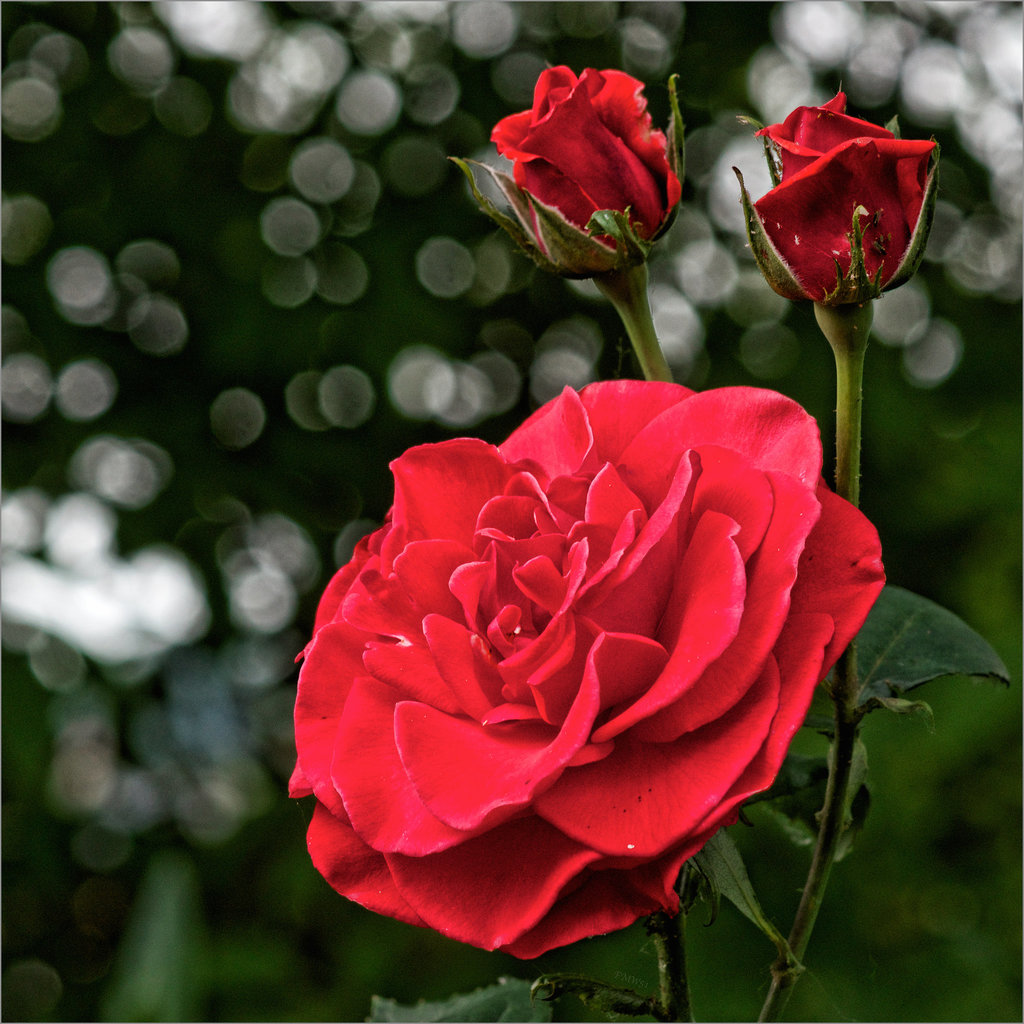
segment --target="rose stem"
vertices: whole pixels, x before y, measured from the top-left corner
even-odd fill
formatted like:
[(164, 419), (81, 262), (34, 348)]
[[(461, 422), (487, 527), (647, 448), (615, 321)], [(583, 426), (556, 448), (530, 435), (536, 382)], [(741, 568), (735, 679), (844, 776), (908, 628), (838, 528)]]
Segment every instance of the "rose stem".
[(660, 984), (659, 991), (661, 1012), (656, 1015), (656, 1020), (670, 1022), (689, 1022), (693, 1020), (690, 1004), (686, 966), (685, 945), (685, 909), (681, 908), (677, 915), (671, 916), (664, 912), (656, 912), (647, 919), (647, 928), (655, 943), (657, 951)]
[(594, 281), (601, 292), (609, 299), (621, 318), (637, 356), (645, 379), (655, 381), (673, 382), (673, 377), (660, 346), (653, 322), (648, 295), (648, 275), (646, 263), (621, 271), (615, 271), (595, 276)]
[[(758, 1020), (779, 1021), (802, 968), (800, 964), (806, 951), (844, 829), (857, 733), (862, 714), (857, 710), (858, 680), (855, 643), (851, 643), (838, 661), (831, 693), (835, 710), (835, 730), (831, 745), (830, 767), (817, 839), (808, 876), (788, 940), (796, 964), (777, 961), (772, 967), (772, 983)], [(855, 506), (859, 505), (862, 391), (864, 361), (873, 312), (870, 302), (831, 307), (815, 304), (816, 319), (834, 351), (837, 379), (835, 491)]]

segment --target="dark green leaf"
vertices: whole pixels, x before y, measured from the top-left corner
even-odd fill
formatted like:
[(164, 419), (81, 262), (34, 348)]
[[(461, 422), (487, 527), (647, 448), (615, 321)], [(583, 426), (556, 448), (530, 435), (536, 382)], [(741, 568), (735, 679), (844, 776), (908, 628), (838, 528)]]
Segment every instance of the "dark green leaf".
[(871, 699), (898, 697), (923, 684), (940, 677), (952, 675), (987, 677), (1009, 684), (1009, 673), (999, 656), (983, 638), (954, 614), (931, 601), (898, 587), (886, 585), (857, 638), (858, 666), (862, 682), (858, 701), (864, 711), (879, 705)]
[(551, 1007), (543, 1001), (531, 1002), (531, 982), (516, 978), (500, 978), (497, 984), (465, 994), (459, 994), (442, 1001), (421, 1001), (413, 1005), (403, 1005), (392, 999), (373, 996), (368, 1022), (423, 1022), (427, 1024), (434, 1022), (546, 1022), (551, 1020)]

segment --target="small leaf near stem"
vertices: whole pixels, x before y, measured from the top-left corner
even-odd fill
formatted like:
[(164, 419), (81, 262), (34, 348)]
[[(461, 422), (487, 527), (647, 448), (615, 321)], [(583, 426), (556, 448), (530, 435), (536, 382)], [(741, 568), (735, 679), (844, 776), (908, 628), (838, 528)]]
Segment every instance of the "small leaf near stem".
[(624, 325), (646, 380), (672, 382), (673, 376), (659, 344), (651, 312), (647, 290), (648, 276), (646, 264), (642, 263), (636, 266), (595, 276), (593, 280), (599, 289), (612, 303)]
[[(826, 792), (812, 861), (788, 941), (792, 955), (798, 963), (803, 960), (833, 866), (841, 850), (841, 841), (846, 828), (857, 759), (859, 724), (865, 712), (858, 707), (857, 645), (851, 643), (837, 664), (830, 692), (834, 705), (835, 731), (831, 741)], [(834, 352), (837, 375), (836, 440), (836, 492), (855, 506), (859, 505), (862, 391), (863, 369), (873, 312), (870, 302), (832, 306), (815, 303), (816, 319)], [(782, 956), (772, 965), (772, 983), (758, 1020), (773, 1021), (780, 1019), (799, 974)]]

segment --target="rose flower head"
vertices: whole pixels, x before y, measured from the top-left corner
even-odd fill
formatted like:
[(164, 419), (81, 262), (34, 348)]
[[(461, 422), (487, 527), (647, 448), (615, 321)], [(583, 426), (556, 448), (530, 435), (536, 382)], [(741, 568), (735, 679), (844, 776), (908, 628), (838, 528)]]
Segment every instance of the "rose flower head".
[(454, 160), (467, 176), (478, 204), (543, 268), (567, 277), (587, 277), (636, 265), (647, 259), (651, 242), (671, 225), (681, 196), (682, 158), (682, 123), (675, 96), (674, 78), (668, 85), (673, 113), (668, 135), (654, 128), (640, 81), (621, 71), (585, 69), (579, 77), (566, 66), (545, 69), (536, 83), (532, 108), (505, 118), (494, 127), (491, 137), (500, 154), (513, 161), (513, 177), (478, 163), (490, 175), (510, 205), (512, 216), (498, 210), (478, 189), (468, 161)]
[(827, 306), (862, 303), (909, 280), (921, 262), (931, 224), (937, 188), (937, 144), (933, 141), (899, 139), (893, 131), (845, 114), (846, 98), (842, 91), (824, 106), (796, 108), (783, 122), (760, 129), (756, 134), (763, 138), (775, 188), (752, 204), (738, 169), (751, 249), (771, 288), (789, 299), (809, 299)]
[(825, 487), (818, 425), (798, 404), (774, 392), (742, 387), (695, 393), (677, 384), (622, 380), (566, 391), (533, 414), (498, 448), (468, 437), (415, 447), (394, 460), (395, 502), (383, 526), (361, 542), (320, 599), (313, 638), (305, 648), (295, 708), (296, 763), (290, 793), (316, 796), (307, 842), (314, 865), (337, 891), (365, 907), (476, 946), (528, 958), (582, 938), (619, 929), (654, 911), (677, 912), (680, 867), (720, 828), (735, 821), (746, 798), (771, 786), (817, 685), (859, 629), (884, 583), (878, 535), (863, 513)]

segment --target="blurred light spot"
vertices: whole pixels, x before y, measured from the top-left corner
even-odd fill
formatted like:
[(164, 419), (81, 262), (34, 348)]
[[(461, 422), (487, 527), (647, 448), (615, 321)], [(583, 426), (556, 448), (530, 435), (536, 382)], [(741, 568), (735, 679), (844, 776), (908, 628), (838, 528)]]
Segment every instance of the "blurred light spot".
[(355, 177), (355, 166), (347, 151), (341, 144), (330, 138), (322, 137), (306, 140), (296, 147), (290, 161), (288, 171), (291, 182), (300, 194), (309, 201), (319, 203), (331, 203), (342, 197), (353, 184)]
[(218, 441), (229, 449), (238, 450), (248, 446), (257, 440), (266, 425), (266, 413), (264, 405), (258, 395), (243, 386), (222, 391), (211, 404), (210, 411), (211, 428)]
[(90, 871), (105, 872), (112, 871), (124, 864), (131, 854), (133, 846), (132, 838), (123, 832), (105, 826), (95, 821), (87, 823), (72, 836), (70, 845), (72, 856), (83, 867)]
[(275, 252), (284, 256), (300, 256), (313, 247), (320, 238), (321, 230), (320, 221), (315, 211), (305, 202), (289, 196), (272, 199), (263, 210), (260, 217), (261, 234), (265, 244)]
[(748, 328), (740, 338), (740, 359), (744, 366), (754, 377), (769, 380), (784, 376), (796, 366), (799, 356), (799, 342), (794, 332), (781, 324), (760, 324)]
[(143, 239), (126, 244), (118, 254), (115, 260), (115, 265), (119, 272), (132, 275), (152, 287), (165, 287), (173, 284), (178, 278), (180, 271), (179, 260), (174, 250), (168, 245), (162, 242), (150, 239)]
[(349, 306), (364, 295), (369, 283), (369, 270), (364, 260), (354, 249), (341, 243), (329, 242), (320, 247), (315, 255), (316, 291), (321, 297), (330, 302)]
[(473, 304), (486, 305), (500, 298), (510, 290), (514, 274), (513, 255), (505, 238), (496, 232), (484, 237), (472, 252), (476, 271), (472, 288), (467, 297)]
[(145, 26), (129, 26), (121, 30), (108, 46), (107, 55), (109, 65), (114, 74), (137, 92), (150, 95), (158, 91), (169, 81), (174, 68), (174, 53), (165, 35), (153, 28)]
[(3, 972), (4, 1014), (8, 1020), (41, 1020), (49, 1018), (57, 1006), (63, 993), (63, 983), (56, 969), (48, 963), (38, 958), (13, 960)]
[(953, 254), (957, 238), (964, 221), (964, 213), (952, 203), (940, 198), (935, 203), (933, 219), (924, 256), (927, 261), (940, 263), (946, 261)]
[(434, 418), (446, 425), (456, 427), (469, 427), (478, 424), (492, 413), (494, 402), (493, 388), (489, 377), (476, 365), (456, 361), (452, 365), (452, 389), (443, 395), (431, 396), (430, 400), (436, 409)]
[(595, 324), (586, 318), (575, 317), (558, 322), (547, 329), (538, 340), (534, 359), (530, 368), (530, 393), (536, 402), (542, 403), (554, 398), (567, 386), (578, 389), (595, 379), (595, 364), (601, 350), (602, 341)]
[(113, 729), (106, 717), (96, 714), (85, 714), (72, 719), (63, 726), (57, 739), (57, 748), (50, 767), (50, 793), (59, 806), (74, 813), (92, 812), (98, 810), (112, 793), (116, 780), (117, 768)]
[(1021, 247), (1019, 226), (1010, 227), (1002, 218), (985, 213), (972, 215), (964, 222), (951, 247), (951, 254), (946, 263), (948, 271), (962, 288), (973, 294), (999, 294), (1010, 300), (1020, 297), (1021, 279)]
[(445, 120), (455, 111), (460, 95), (460, 87), (457, 76), (451, 69), (442, 64), (420, 63), (413, 67), (406, 76), (404, 110), (409, 119), (418, 124), (428, 126), (438, 125)]
[(436, 236), (427, 240), (416, 253), (415, 262), (417, 278), (426, 290), (437, 297), (451, 299), (461, 295), (472, 286), (475, 273), (475, 265), (472, 254), (464, 245), (452, 238), (441, 236)]
[(284, 394), (286, 410), (294, 422), (303, 429), (317, 431), (328, 429), (331, 424), (324, 417), (320, 408), (319, 389), (321, 374), (313, 370), (301, 372), (292, 377), (286, 386)]
[(446, 356), (434, 348), (424, 345), (404, 347), (395, 357), (389, 367), (387, 380), (389, 396), (395, 408), (410, 418), (426, 420), (431, 418), (439, 407), (443, 408), (454, 394), (455, 386), (455, 375)]
[(930, 296), (925, 285), (916, 278), (891, 291), (885, 292), (874, 303), (874, 316), (872, 322), (872, 333), (884, 343), (895, 346), (908, 346), (920, 335), (927, 325), (931, 308)]
[(106, 563), (113, 545), (116, 526), (116, 515), (108, 506), (89, 494), (78, 493), (64, 496), (52, 505), (47, 515), (44, 530), (47, 557), (54, 565), (84, 573), (90, 572)]
[(291, 582), (283, 572), (272, 566), (255, 564), (233, 570), (229, 577), (228, 594), (231, 619), (239, 628), (265, 633), (275, 633), (289, 625), (294, 618), (297, 608), (297, 595)]
[(28, 193), (2, 198), (2, 257), (5, 262), (17, 266), (28, 261), (44, 246), (50, 235), (53, 225), (48, 209), (42, 201)]
[(522, 376), (517, 366), (512, 360), (498, 352), (482, 352), (472, 356), (469, 361), (470, 366), (482, 372), (487, 378), (490, 384), (490, 404), (486, 414), (493, 416), (499, 415), (512, 409), (518, 402), (522, 386)]
[(820, 89), (815, 88), (811, 72), (805, 64), (795, 62), (773, 45), (767, 45), (757, 50), (747, 65), (747, 93), (761, 120), (766, 123), (782, 122), (795, 107), (818, 105), (829, 97), (822, 97)]
[(790, 307), (790, 303), (767, 286), (761, 272), (755, 269), (745, 269), (740, 272), (736, 285), (726, 301), (725, 307), (731, 319), (736, 323), (744, 327), (777, 323), (784, 318)]
[(719, 243), (711, 239), (687, 243), (674, 259), (676, 275), (684, 294), (698, 306), (719, 306), (728, 298), (739, 279), (738, 269), (733, 255)]
[[(4, 611), (13, 621), (43, 629), (101, 663), (115, 665), (163, 653), (171, 647), (195, 640), (208, 629), (210, 613), (198, 573), (176, 549), (143, 548), (127, 561), (115, 558), (108, 548), (86, 561), (81, 549), (64, 556), (65, 565), (52, 567), (22, 555), (8, 556), (2, 581)], [(50, 546), (63, 554), (86, 531), (69, 516), (70, 507), (60, 509), (64, 526), (60, 537), (47, 524)]]
[(739, 168), (743, 176), (745, 185), (752, 200), (756, 200), (773, 188), (761, 141), (755, 138), (752, 131), (746, 131), (741, 135), (732, 137), (725, 144), (714, 160), (707, 178), (708, 195), (707, 210), (712, 222), (719, 228), (746, 239), (746, 224), (741, 201), (740, 187), (732, 168)]
[(170, 457), (164, 450), (149, 442), (102, 435), (90, 439), (83, 443), (71, 458), (69, 465), (69, 476), (72, 482), (121, 507), (133, 509), (142, 508), (149, 504), (166, 485), (172, 473), (172, 463)]
[(28, 653), (29, 667), (39, 683), (47, 689), (58, 692), (65, 692), (75, 689), (84, 681), (86, 674), (85, 662), (80, 653), (61, 639), (40, 632), (29, 646)]
[(12, 422), (27, 423), (34, 421), (44, 414), (49, 404), (52, 392), (52, 380), (49, 367), (42, 359), (29, 353), (17, 353), (4, 360), (2, 374), (0, 378), (0, 397), (4, 417)]
[(51, 258), (46, 269), (47, 285), (60, 313), (70, 322), (82, 325), (95, 325), (101, 323), (113, 312), (116, 302), (111, 271), (106, 258), (94, 249), (84, 246), (74, 246), (62, 249)]
[(71, 90), (84, 82), (88, 74), (89, 66), (88, 52), (82, 42), (66, 33), (57, 31), (47, 31), (32, 46), (28, 54), (29, 61), (44, 65), (51, 71), (60, 87), (64, 91)]
[(795, 0), (773, 8), (773, 36), (786, 47), (797, 51), (816, 68), (833, 68), (842, 65), (851, 48), (859, 42), (864, 28), (862, 12), (852, 4), (827, 0)]
[(857, 105), (873, 107), (889, 102), (896, 87), (905, 53), (915, 42), (920, 30), (903, 17), (872, 13), (866, 21), (861, 38), (854, 46), (846, 66), (849, 78), (848, 92)]
[(344, 81), (338, 92), (335, 108), (336, 115), (343, 126), (353, 134), (369, 136), (383, 134), (397, 122), (401, 109), (402, 99), (399, 87), (392, 78), (376, 70), (359, 70), (351, 73)]
[(317, 390), (320, 410), (327, 421), (335, 426), (352, 429), (362, 425), (372, 416), (376, 403), (376, 394), (370, 377), (359, 368), (349, 365), (339, 365), (325, 372), (319, 381)]
[(245, 690), (265, 689), (286, 678), (294, 671), (295, 647), (287, 635), (283, 637), (247, 636), (236, 639), (225, 646), (221, 652), (227, 673), (232, 683)]
[(276, 135), (259, 135), (247, 146), (243, 155), (240, 179), (247, 188), (260, 192), (275, 192), (286, 182), (288, 164), (293, 152), (290, 140)]
[(334, 543), (333, 550), (335, 565), (340, 566), (347, 564), (351, 559), (357, 544), (362, 538), (378, 528), (379, 523), (371, 519), (360, 518), (347, 523), (339, 533)]
[(588, 0), (582, 2), (571, 0), (554, 5), (556, 20), (567, 35), (579, 38), (596, 38), (611, 29), (617, 16), (619, 4), (613, 2)]
[(0, 96), (0, 107), (4, 132), (12, 139), (23, 142), (35, 142), (47, 137), (58, 127), (62, 114), (60, 93), (54, 84), (26, 70), (24, 77), (7, 77), (3, 84)]
[(904, 60), (901, 71), (901, 96), (910, 116), (923, 124), (939, 126), (950, 124), (953, 112), (967, 99), (970, 84), (957, 49), (949, 43), (933, 39), (916, 46)]
[(437, 142), (422, 136), (403, 135), (388, 146), (383, 155), (382, 166), (385, 179), (395, 191), (402, 195), (413, 197), (422, 197), (433, 191), (443, 182), (449, 167), (444, 151)]
[(662, 74), (668, 67), (672, 53), (670, 42), (660, 30), (642, 18), (629, 17), (622, 20), (619, 25), (621, 40), (623, 66), (626, 70), (641, 74), (650, 75)]
[(100, 360), (90, 358), (67, 364), (61, 371), (57, 379), (55, 394), (55, 404), (62, 415), (69, 420), (83, 422), (97, 418), (109, 409), (117, 395), (117, 380), (112, 370)]
[(495, 90), (504, 101), (513, 106), (532, 106), (532, 102), (534, 87), (540, 74), (548, 65), (541, 55), (528, 50), (517, 50), (503, 56), (492, 64), (491, 79)]
[(963, 341), (959, 328), (945, 319), (936, 318), (930, 322), (924, 334), (903, 351), (903, 368), (911, 383), (922, 388), (931, 388), (939, 385), (953, 373), (959, 364), (963, 349)]
[(381, 185), (380, 180), (373, 166), (363, 161), (357, 161), (355, 165), (355, 180), (350, 188), (333, 208), (333, 232), (338, 235), (352, 237), (369, 229), (372, 224), (374, 210), (381, 194)]
[(44, 525), (49, 504), (49, 500), (45, 493), (38, 489), (29, 487), (5, 494), (0, 505), (0, 540), (3, 550), (13, 550), (25, 552), (31, 552), (37, 549), (42, 542)]
[(245, 130), (294, 134), (304, 131), (313, 123), (327, 96), (344, 74), (350, 62), (347, 46), (339, 34), (327, 26), (312, 22), (300, 22), (287, 29), (277, 29), (258, 57), (242, 66), (228, 84), (229, 110)]
[(293, 258), (279, 257), (267, 261), (262, 271), (262, 292), (271, 303), (282, 308), (295, 308), (306, 302), (314, 293), (317, 283), (317, 273), (313, 262), (307, 258)]
[(208, 128), (214, 107), (208, 93), (202, 85), (192, 78), (179, 76), (171, 79), (154, 98), (154, 111), (159, 122), (170, 132), (188, 138), (202, 134)]
[(267, 10), (261, 5), (242, 0), (167, 0), (154, 8), (154, 12), (169, 28), (182, 49), (195, 56), (209, 56), (241, 61), (253, 55), (263, 46), (271, 31), (271, 25)]
[(988, 79), (997, 93), (1008, 101), (1020, 103), (1024, 76), (1024, 43), (1022, 39), (1020, 5), (975, 5), (958, 28), (957, 37), (961, 49), (977, 54), (982, 59)]
[(163, 294), (146, 294), (138, 297), (132, 304), (128, 312), (128, 336), (141, 351), (156, 356), (168, 356), (179, 352), (186, 344), (189, 332), (187, 321), (179, 303)]
[(703, 349), (704, 339), (704, 326), (699, 314), (689, 300), (675, 288), (667, 285), (657, 284), (651, 288), (650, 299), (654, 324), (666, 359), (672, 369), (684, 377), (688, 374)]
[(518, 16), (512, 4), (491, 0), (479, 0), (475, 3), (459, 4), (452, 6), (452, 33), (454, 44), (467, 55), (478, 59), (495, 57), (508, 49), (515, 40), (518, 32)]

